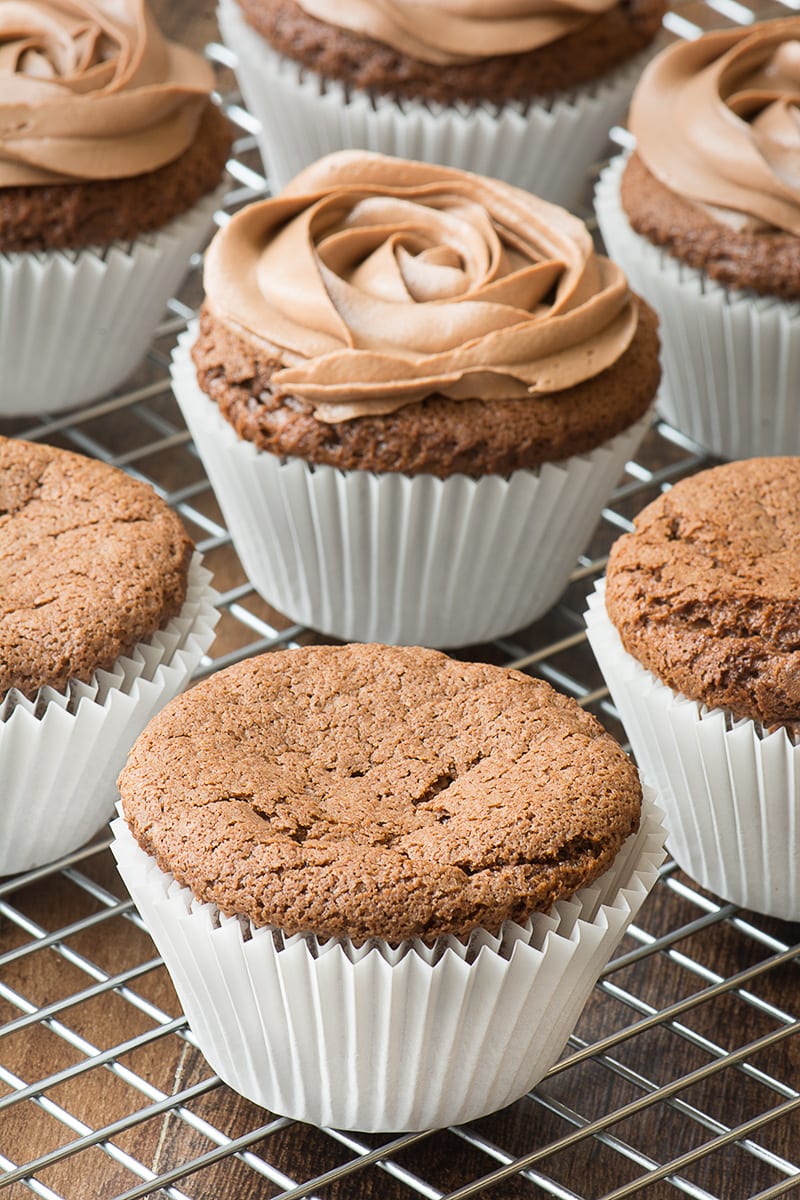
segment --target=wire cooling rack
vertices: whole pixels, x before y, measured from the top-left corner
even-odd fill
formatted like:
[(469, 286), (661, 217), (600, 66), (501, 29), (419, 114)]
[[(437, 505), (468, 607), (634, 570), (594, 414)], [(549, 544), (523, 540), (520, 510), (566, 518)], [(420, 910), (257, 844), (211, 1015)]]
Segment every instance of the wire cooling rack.
[[(50, 1200), (128, 1199), (155, 1194), (175, 1200), (378, 1197), (386, 1200), (549, 1197), (571, 1200), (690, 1197), (700, 1200), (762, 1200), (800, 1194), (800, 950), (798, 928), (738, 910), (703, 892), (670, 862), (614, 960), (605, 970), (563, 1056), (533, 1092), (503, 1112), (457, 1129), (391, 1137), (320, 1130), (271, 1115), (236, 1096), (213, 1075), (197, 1050), (162, 965), (114, 871), (106, 836), (58, 863), (0, 883), (0, 1187)], [(219, 638), (198, 674), (207, 674), (244, 657), (309, 640), (309, 632), (274, 613), (254, 592), (238, 562), (216, 503), (169, 390), (168, 351), (200, 300), (199, 263), (195, 263), (180, 297), (174, 300), (133, 389), (84, 410), (35, 424), (11, 423), (4, 431), (61, 444), (119, 466), (149, 483), (183, 516), (223, 591)], [(696, 446), (659, 423), (627, 470), (561, 602), (546, 618), (517, 636), (460, 653), (530, 671), (574, 696), (621, 738), (622, 732), (584, 637), (582, 611), (611, 543), (638, 510), (662, 489), (708, 462)], [(229, 96), (224, 105), (241, 132), (229, 167), (234, 186), (219, 217), (266, 192), (250, 116)], [(686, 37), (721, 19), (749, 22), (753, 14), (734, 0), (718, 0), (667, 18), (673, 33)], [(209, 54), (223, 68), (228, 64), (225, 49), (214, 45)]]

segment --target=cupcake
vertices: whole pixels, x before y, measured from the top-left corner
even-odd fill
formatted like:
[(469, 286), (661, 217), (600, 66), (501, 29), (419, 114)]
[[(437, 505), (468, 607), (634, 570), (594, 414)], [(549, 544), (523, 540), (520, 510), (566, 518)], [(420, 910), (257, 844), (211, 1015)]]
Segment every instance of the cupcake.
[(147, 486), (106, 465), (52, 447), (2, 438), (0, 447), (0, 874), (27, 870), (65, 855), (84, 843), (112, 814), (117, 794), (114, 782), (134, 741), (153, 714), (184, 687), (213, 639), (215, 592), (177, 517)]
[(198, 1044), (216, 1072), (234, 1089), (274, 1112), (319, 1124), (368, 1130), (417, 1129), (471, 1119), (524, 1095), (557, 1058), (605, 962), (652, 885), (661, 857), (660, 824), (643, 800), (635, 767), (593, 717), (540, 681), (496, 667), (455, 662), (434, 651), (373, 645), (305, 648), (263, 655), (218, 673), (166, 708), (141, 735), (120, 778), (123, 818), (113, 824), (119, 869), (169, 969)]
[(682, 481), (639, 514), (633, 532), (620, 538), (611, 551), (606, 582), (592, 598), (587, 618), (589, 638), (645, 778), (653, 785), (666, 812), (670, 849), (679, 864), (696, 880), (725, 899), (773, 916), (800, 921), (800, 826), (797, 819), (800, 768), (800, 459), (775, 457), (727, 464)]
[(547, 610), (560, 594), (617, 480), (648, 426), (650, 407), (659, 377), (656, 319), (630, 292), (620, 269), (596, 255), (583, 222), (517, 188), (459, 171), (357, 152), (340, 152), (312, 166), (278, 197), (243, 210), (215, 237), (206, 258), (206, 299), (198, 334), (188, 334), (173, 362), (173, 386), (249, 577), (267, 601), (294, 619), (346, 640), (454, 646), (491, 638), (519, 629)]
[(794, 17), (705, 35), (695, 41), (673, 45), (650, 64), (636, 90), (629, 115), (636, 152), (613, 161), (601, 177), (596, 194), (597, 218), (610, 255), (623, 266), (633, 285), (658, 311), (662, 324), (665, 382), (659, 405), (664, 418), (715, 455), (731, 459), (800, 452), (800, 422), (795, 383), (800, 367), (800, 232), (800, 127), (794, 117), (800, 67), (800, 18)]
[(143, 1), (23, 0), (0, 6), (0, 406), (0, 417), (52, 411), (89, 401), (117, 386), (140, 361), (165, 307), (185, 273), (190, 256), (203, 246), (222, 198), (221, 181), (232, 137), (226, 120), (210, 101), (214, 73), (200, 56), (163, 39)]
[(280, 187), (316, 158), (336, 150), (355, 147), (469, 169), (505, 180), (572, 208), (585, 198), (587, 166), (605, 156), (610, 128), (624, 118), (633, 87), (662, 21), (663, 0), (597, 0), (590, 5), (566, 2), (551, 6), (536, 0), (453, 3), (437, 0), (423, 4), (400, 0), (358, 0), (221, 0), (218, 13), (222, 36), (238, 57), (237, 73), (245, 99), (262, 124), (262, 150), (271, 180)]

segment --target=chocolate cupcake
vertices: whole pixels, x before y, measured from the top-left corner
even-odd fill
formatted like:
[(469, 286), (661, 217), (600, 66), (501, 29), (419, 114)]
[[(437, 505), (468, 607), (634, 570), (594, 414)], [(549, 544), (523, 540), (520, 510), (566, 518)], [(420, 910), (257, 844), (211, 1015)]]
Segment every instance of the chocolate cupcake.
[(800, 19), (795, 17), (709, 34), (691, 42), (674, 45), (657, 57), (642, 77), (631, 106), (630, 125), (637, 147), (628, 160), (616, 159), (601, 178), (596, 197), (597, 216), (609, 252), (626, 270), (633, 284), (658, 312), (663, 326), (665, 383), (659, 409), (667, 420), (716, 455), (732, 458), (800, 452), (800, 422), (794, 381), (800, 368), (800, 180), (795, 164), (800, 151), (800, 131), (793, 114), (799, 91)]
[(271, 179), (280, 187), (316, 158), (340, 149), (356, 147), (467, 169), (506, 180), (570, 208), (585, 198), (587, 166), (604, 156), (610, 127), (624, 118), (630, 95), (665, 9), (661, 0), (600, 0), (589, 9), (579, 3), (508, 2), (453, 4), (438, 0), (426, 4), (379, 0), (222, 0), (218, 12), (222, 34), (238, 58), (237, 72), (247, 104), (262, 123), (262, 149)]
[(220, 672), (165, 709), (140, 737), (120, 778), (123, 819), (114, 824), (119, 868), (168, 965), (197, 1040), (215, 1070), (238, 1091), (271, 1110), (318, 1123), (362, 1129), (423, 1128), (478, 1116), (523, 1095), (557, 1057), (603, 964), (653, 882), (660, 852), (658, 823), (642, 805), (638, 776), (630, 761), (590, 715), (540, 681), (492, 666), (455, 662), (426, 649), (365, 645), (306, 648), (261, 656)]
[(215, 239), (206, 258), (206, 306), (190, 359), (186, 342), (173, 363), (175, 391), (250, 577), (266, 599), (295, 619), (347, 640), (459, 645), (508, 633), (541, 615), (558, 597), (618, 477), (643, 436), (659, 375), (656, 321), (648, 308), (631, 295), (621, 271), (596, 255), (582, 221), (515, 188), (456, 170), (345, 151), (311, 167), (278, 197), (240, 212)]
[(167, 301), (183, 277), (191, 254), (202, 246), (211, 229), (231, 137), (226, 120), (212, 104), (213, 72), (201, 57), (164, 39), (142, 0), (127, 3), (27, 0), (0, 8), (0, 415), (18, 415), (67, 408), (117, 387), (141, 359)]
[(0, 442), (0, 773), (4, 785), (0, 814), (0, 874), (24, 870), (50, 861), (80, 846), (113, 812), (116, 776), (133, 741), (156, 710), (183, 689), (212, 639), (216, 615), (206, 572), (177, 518), (149, 487), (108, 466), (53, 447), (2, 438)]
[(612, 549), (605, 588), (593, 596), (587, 618), (590, 639), (643, 771), (666, 810), (671, 852), (689, 874), (724, 898), (768, 914), (800, 920), (800, 839), (796, 817), (800, 764), (800, 459), (775, 457), (727, 464), (682, 481), (638, 515), (633, 533), (623, 536)]

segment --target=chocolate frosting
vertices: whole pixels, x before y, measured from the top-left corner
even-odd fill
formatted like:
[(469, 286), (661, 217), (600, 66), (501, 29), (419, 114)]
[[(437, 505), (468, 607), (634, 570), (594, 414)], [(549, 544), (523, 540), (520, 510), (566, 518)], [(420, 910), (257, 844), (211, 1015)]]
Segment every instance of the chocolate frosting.
[(178, 158), (190, 146), (214, 82), (211, 67), (198, 55), (164, 39), (142, 0), (6, 0), (0, 6), (0, 187), (47, 184), (68, 181), (124, 178), (152, 171)]
[(452, 398), (504, 399), (563, 390), (594, 377), (617, 361), (630, 345), (637, 326), (637, 310), (620, 267), (596, 255), (585, 225), (569, 213), (507, 184), (453, 169), (347, 150), (324, 158), (301, 173), (278, 197), (243, 209), (216, 237), (207, 254), (205, 279), (209, 307), (215, 314), (265, 347), (278, 365), (270, 380), (275, 393), (299, 396), (313, 405), (317, 419), (329, 422), (391, 412), (435, 393)]
[(448, 65), (537, 49), (578, 30), (595, 18), (615, 7), (618, 0), (415, 0), (297, 0), (300, 7), (316, 18), (370, 37), (418, 60)]
[(800, 235), (800, 18), (788, 18), (706, 35), (694, 41), (676, 44), (658, 56), (647, 68), (634, 94), (629, 122), (636, 139), (637, 151), (650, 172), (669, 189), (707, 208), (718, 219), (741, 228), (780, 230)]

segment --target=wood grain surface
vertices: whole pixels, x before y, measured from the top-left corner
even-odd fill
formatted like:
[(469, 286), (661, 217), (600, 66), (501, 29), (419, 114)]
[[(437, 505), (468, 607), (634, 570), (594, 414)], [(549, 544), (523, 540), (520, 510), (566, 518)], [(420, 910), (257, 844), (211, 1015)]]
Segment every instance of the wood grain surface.
[[(126, 1193), (138, 1180), (119, 1157), (127, 1153), (157, 1174), (175, 1168), (182, 1174), (175, 1187), (195, 1200), (261, 1200), (282, 1191), (281, 1176), (303, 1182), (352, 1159), (353, 1150), (322, 1131), (276, 1119), (210, 1080), (212, 1072), (181, 1029), (114, 1056), (115, 1070), (97, 1066), (45, 1090), (46, 1105), (29, 1100), (0, 1111), (0, 1153), (19, 1165), (152, 1104), (154, 1112), (130, 1129), (111, 1133), (116, 1156), (90, 1145), (37, 1173), (41, 1195), (78, 1200), (106, 1200)], [(0, 969), (0, 1023), (20, 1021), (27, 1001), (39, 1006), (70, 1002), (47, 1023), (37, 1022), (10, 1032), (0, 1028), (0, 1100), (13, 1089), (9, 1077), (35, 1082), (154, 1029), (159, 1019), (181, 1014), (172, 986), (162, 966), (149, 967), (115, 992), (84, 996), (93, 983), (148, 963), (156, 953), (127, 910), (103, 919), (110, 895), (125, 897), (108, 851), (79, 863), (80, 878), (62, 874), (5, 895), (0, 903), (0, 955), (9, 955)], [(433, 1134), (393, 1155), (391, 1172), (376, 1164), (313, 1194), (330, 1198), (406, 1200), (413, 1195), (444, 1195), (485, 1175), (510, 1157), (533, 1154), (573, 1131), (561, 1108), (578, 1111), (586, 1121), (598, 1118), (715, 1060), (715, 1052), (736, 1050), (784, 1027), (799, 1015), (797, 961), (757, 976), (741, 989), (699, 1003), (669, 1025), (661, 1024), (613, 1047), (613, 1070), (591, 1061), (552, 1076), (542, 1089), (547, 1105), (528, 1098), (473, 1125), (474, 1143), (483, 1138), (488, 1151), (450, 1130)], [(730, 1066), (678, 1093), (678, 1106), (661, 1101), (607, 1130), (641, 1157), (630, 1162), (609, 1140), (590, 1139), (548, 1157), (539, 1165), (569, 1195), (597, 1198), (638, 1179), (648, 1159), (663, 1163), (788, 1100), (800, 1089), (800, 1037), (796, 1033), (749, 1055), (746, 1071)], [(641, 924), (653, 938), (676, 932), (673, 949), (632, 961), (611, 977), (615, 995), (594, 993), (576, 1034), (592, 1042), (768, 959), (781, 946), (796, 943), (799, 929), (748, 914), (703, 925), (704, 910), (676, 872), (649, 900)], [(722, 1147), (680, 1172), (706, 1196), (745, 1200), (785, 1179), (769, 1155), (800, 1162), (800, 1117), (796, 1108), (751, 1134), (761, 1153), (735, 1146)], [(179, 0), (154, 0), (153, 5), (167, 33), (200, 48), (216, 34), (213, 4)], [(206, 1121), (232, 1138), (263, 1128), (263, 1136), (239, 1155), (183, 1176), (186, 1164), (214, 1148), (201, 1122)], [(142, 466), (171, 487), (198, 479), (197, 460), (184, 447)], [(75, 935), (64, 934), (54, 948), (12, 956), (40, 932), (59, 930), (94, 914), (98, 921)], [(510, 1200), (549, 1195), (530, 1174), (505, 1181), (484, 1194)], [(103, 423), (102, 442), (125, 451), (137, 431), (124, 411)], [(227, 588), (245, 581), (237, 560), (228, 547), (209, 556), (220, 585)], [(666, 1179), (630, 1191), (649, 1200), (672, 1200), (682, 1192)], [(159, 1098), (193, 1089), (182, 1116), (158, 1111)], [(242, 630), (226, 621), (215, 654), (234, 648)], [(34, 1194), (25, 1183), (12, 1183), (4, 1195), (21, 1200)], [(531, 645), (565, 631), (540, 623)], [(362, 1134), (358, 1140), (367, 1149), (388, 1140)], [(270, 1164), (268, 1173), (255, 1171), (248, 1153)], [(151, 1094), (144, 1095), (125, 1070), (147, 1081)], [(252, 611), (272, 617), (265, 604), (248, 599)], [(428, 1190), (414, 1191), (407, 1179), (423, 1180)], [(621, 949), (634, 952), (641, 944), (629, 937)], [(572, 670), (593, 671), (586, 657)], [(764, 1080), (780, 1080), (782, 1093)], [(71, 1130), (58, 1114), (70, 1113)], [(25, 928), (13, 914), (24, 913)]]

